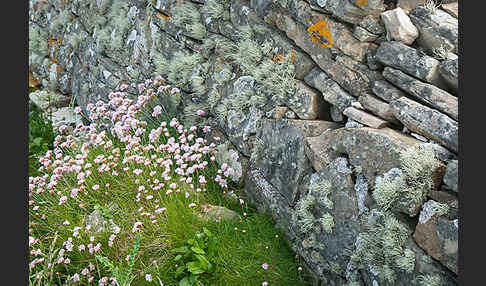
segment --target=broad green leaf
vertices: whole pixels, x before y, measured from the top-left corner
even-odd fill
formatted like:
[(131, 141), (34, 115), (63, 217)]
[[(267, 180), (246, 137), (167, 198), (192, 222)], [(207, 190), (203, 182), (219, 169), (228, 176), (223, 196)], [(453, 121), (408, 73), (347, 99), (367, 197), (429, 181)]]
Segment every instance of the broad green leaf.
[(185, 253), (189, 250), (188, 247), (184, 246), (182, 247), (176, 248), (172, 250), (173, 252), (178, 253)]
[(205, 272), (201, 267), (199, 262), (193, 261), (188, 263), (187, 262), (187, 267), (190, 272), (194, 274), (200, 274)]
[(191, 246), (191, 250), (196, 253), (201, 254), (206, 254), (206, 252), (202, 249), (196, 246), (193, 246), (192, 248)]
[(188, 276), (184, 277), (184, 278), (180, 280), (179, 285), (180, 286), (191, 286), (193, 285), (190, 281)]
[(181, 259), (182, 257), (182, 255), (178, 254), (180, 255), (177, 255), (174, 259), (174, 261), (177, 261)]

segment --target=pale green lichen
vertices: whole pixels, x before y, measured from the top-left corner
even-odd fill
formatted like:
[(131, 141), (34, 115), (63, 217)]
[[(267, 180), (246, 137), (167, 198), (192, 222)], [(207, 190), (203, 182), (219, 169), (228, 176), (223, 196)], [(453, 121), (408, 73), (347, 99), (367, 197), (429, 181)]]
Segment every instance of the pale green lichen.
[(181, 87), (185, 86), (188, 82), (192, 74), (194, 69), (198, 64), (202, 62), (203, 58), (199, 53), (188, 54), (182, 51), (177, 51), (171, 60), (168, 65), (168, 70), (167, 77), (168, 81), (177, 86)]
[(73, 51), (78, 51), (80, 47), (81, 44), (85, 42), (86, 38), (86, 37), (84, 34), (80, 33), (76, 33), (71, 36), (69, 43)]
[(407, 228), (396, 219), (392, 213), (377, 211), (368, 221), (366, 225), (366, 232), (360, 234), (358, 238), (358, 247), (351, 257), (352, 264), (359, 269), (367, 269), (369, 266), (376, 270), (381, 278), (386, 280), (393, 285), (396, 279), (396, 273), (394, 268), (410, 273), (412, 272), (415, 266), (415, 254), (410, 249), (403, 249), (408, 237), (408, 233)]
[(48, 45), (47, 36), (44, 32), (43, 34), (40, 29), (34, 26), (30, 25), (29, 28), (29, 51), (34, 52), (41, 55), (47, 55), (48, 53)]
[(222, 18), (224, 12), (228, 7), (228, 1), (226, 0), (207, 0), (204, 6), (205, 8), (212, 20), (216, 20)]
[(450, 208), (448, 204), (439, 203), (435, 203), (434, 206), (435, 214), (437, 214), (437, 216), (441, 216), (446, 215), (449, 213)]
[(185, 29), (186, 34), (191, 37), (199, 40), (203, 40), (206, 36), (207, 32), (205, 27), (200, 21), (200, 17), (199, 8), (190, 2), (186, 2), (179, 6), (174, 7), (173, 11), (172, 21), (175, 25)]
[(390, 209), (395, 206), (408, 207), (409, 214), (413, 215), (418, 211), (418, 207), (422, 204), (430, 190), (434, 188), (433, 174), (434, 170), (439, 166), (439, 162), (435, 157), (434, 151), (428, 149), (416, 147), (412, 147), (401, 152), (400, 157), (400, 168), (404, 174), (392, 179), (386, 174), (382, 180), (375, 185), (373, 196), (379, 206), (385, 210)]
[(442, 286), (443, 284), (443, 282), (440, 276), (436, 274), (434, 275), (429, 274), (427, 275), (420, 275), (418, 278), (418, 284), (421, 286)]
[(328, 213), (326, 213), (320, 218), (318, 220), (323, 230), (328, 233), (332, 233), (333, 231), (334, 225), (334, 221), (333, 216)]
[(61, 32), (71, 20), (72, 18), (72, 14), (66, 10), (61, 10), (61, 11), (57, 17), (51, 22), (50, 29), (56, 32)]
[(256, 137), (254, 141), (253, 142), (253, 147), (251, 152), (250, 161), (253, 164), (258, 160), (262, 159), (263, 155), (263, 153), (266, 147), (264, 141), (260, 138)]

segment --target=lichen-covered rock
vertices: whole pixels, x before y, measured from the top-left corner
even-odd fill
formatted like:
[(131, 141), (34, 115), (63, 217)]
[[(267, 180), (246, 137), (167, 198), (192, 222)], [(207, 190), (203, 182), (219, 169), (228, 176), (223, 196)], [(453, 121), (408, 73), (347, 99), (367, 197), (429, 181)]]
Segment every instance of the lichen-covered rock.
[(359, 214), (358, 203), (352, 177), (352, 171), (347, 160), (342, 157), (334, 159), (322, 172), (312, 174), (307, 193), (301, 195), (301, 198), (295, 207), (292, 219), (297, 235), (296, 244), (305, 261), (314, 268), (319, 276), (325, 276), (327, 272), (340, 276), (344, 276), (350, 257), (343, 253), (351, 253), (354, 248), (354, 243), (359, 232), (360, 227), (358, 218)]
[(365, 29), (359, 26), (356, 26), (354, 30), (353, 34), (356, 38), (357, 39), (362, 42), (371, 42), (375, 41), (378, 37), (378, 35), (371, 33)]
[(422, 5), (428, 0), (398, 0), (397, 3), (397, 7), (399, 7), (408, 12), (416, 7), (420, 5)]
[[(257, 132), (256, 137), (260, 140), (263, 147), (259, 154), (251, 154), (255, 158), (254, 167), (260, 169), (264, 176), (287, 200), (289, 205), (293, 205), (298, 195), (298, 187), (303, 177), (311, 171), (310, 161), (306, 158), (304, 148), (304, 141), (307, 136), (315, 136), (323, 132), (329, 128), (336, 128), (337, 124), (332, 122), (320, 121), (316, 121), (313, 127), (308, 121), (296, 120), (282, 120), (262, 119)], [(254, 146), (252, 151), (257, 152), (256, 147)], [(315, 131), (320, 129), (320, 133)]]
[(439, 72), (442, 77), (456, 95), (458, 92), (458, 59), (453, 59), (455, 60), (446, 60), (442, 62), (441, 63), (439, 67)]
[(386, 12), (381, 13), (381, 18), (384, 22), (387, 33), (387, 40), (395, 40), (403, 42), (404, 44), (411, 45), (419, 35), (417, 28), (413, 24), (410, 19), (404, 11), (399, 7), (392, 10), (384, 11)]
[(65, 125), (74, 127), (82, 123), (82, 116), (79, 114), (75, 113), (73, 108), (71, 107), (61, 107), (51, 113), (52, 126), (54, 130), (57, 130), (61, 125)]
[(438, 110), (448, 115), (453, 119), (458, 120), (458, 98), (443, 90), (433, 85), (422, 82), (398, 70), (387, 67), (383, 72), (383, 76), (389, 81), (396, 86), (407, 92), (409, 94), (413, 96), (416, 100), (433, 107)]
[(430, 200), (425, 203), (421, 212), (420, 217), (413, 236), (418, 245), (426, 251), (431, 256), (435, 259), (440, 261), (441, 263), (452, 271), (457, 274), (458, 270), (458, 219), (450, 220), (444, 217), (449, 211), (447, 205), (438, 203), (432, 200)]
[(214, 205), (208, 204), (204, 204), (202, 205), (201, 206), (201, 213), (198, 215), (201, 219), (206, 220), (217, 221), (221, 220), (232, 221), (238, 220), (239, 216), (236, 212), (221, 206)]
[(458, 132), (459, 124), (448, 116), (428, 107), (413, 101), (405, 97), (400, 98), (391, 102), (390, 106), (395, 117), (409, 129), (426, 137), (438, 142), (454, 152), (458, 152)]
[(448, 13), (440, 9), (436, 9), (432, 11), (423, 6), (419, 6), (411, 10), (409, 15), (411, 20), (418, 29), (419, 31), (419, 36), (417, 39), (417, 43), (422, 47), (423, 47), (431, 52), (442, 47), (457, 54), (458, 50), (458, 19), (455, 18)]
[(384, 128), (388, 123), (388, 122), (377, 117), (364, 111), (351, 106), (351, 107), (346, 108), (343, 112), (344, 115), (353, 120), (363, 124), (364, 125), (374, 128), (381, 129), (379, 128)]
[(389, 106), (389, 104), (378, 99), (370, 94), (362, 94), (358, 99), (359, 102), (363, 108), (384, 119), (385, 120), (395, 124), (398, 124), (399, 122), (393, 115)]
[(385, 32), (384, 24), (381, 22), (379, 17), (369, 15), (365, 17), (364, 17), (360, 23), (359, 22), (359, 26), (364, 28), (365, 29), (369, 32), (379, 36)]
[(246, 156), (250, 156), (251, 150), (248, 141), (251, 135), (257, 133), (257, 126), (258, 122), (264, 118), (264, 112), (258, 109), (251, 107), (249, 110), (249, 112), (243, 115), (233, 110), (228, 111), (228, 113), (226, 121), (225, 132), (230, 140), (238, 149), (241, 152)]
[(342, 113), (347, 107), (351, 106), (351, 103), (356, 99), (344, 90), (332, 79), (323, 71), (320, 68), (316, 67), (304, 78), (305, 82), (311, 86), (315, 88), (321, 92), (324, 100), (330, 103), (335, 107)]
[(451, 160), (447, 165), (446, 171), (444, 177), (444, 184), (448, 187), (446, 188), (455, 192), (458, 192), (458, 160)]
[(440, 62), (437, 60), (429, 56), (420, 54), (417, 50), (397, 41), (388, 41), (380, 44), (375, 56), (378, 61), (384, 65), (398, 69), (408, 74), (418, 78), (428, 83), (440, 86), (444, 86), (440, 79), (438, 69)]
[(29, 99), (38, 107), (45, 112), (49, 107), (64, 107), (68, 105), (70, 101), (70, 99), (64, 95), (54, 92), (50, 92), (46, 90), (36, 90), (36, 91), (29, 93)]
[(401, 97), (406, 95), (405, 93), (396, 87), (385, 80), (379, 80), (372, 82), (371, 87), (374, 94), (380, 98), (387, 102), (390, 102)]

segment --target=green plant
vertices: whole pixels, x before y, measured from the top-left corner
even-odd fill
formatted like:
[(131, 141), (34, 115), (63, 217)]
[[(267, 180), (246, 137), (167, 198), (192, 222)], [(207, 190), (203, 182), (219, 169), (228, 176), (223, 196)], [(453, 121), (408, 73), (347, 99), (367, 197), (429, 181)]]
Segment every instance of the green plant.
[(172, 252), (177, 254), (174, 259), (177, 263), (176, 277), (182, 277), (178, 284), (181, 286), (186, 286), (193, 285), (197, 282), (200, 275), (213, 272), (214, 268), (208, 258), (208, 247), (213, 238), (211, 233), (207, 228), (203, 227), (203, 232), (196, 233), (194, 237), (188, 240), (185, 246), (173, 249)]
[(56, 135), (52, 127), (52, 122), (49, 115), (45, 115), (38, 107), (33, 104), (30, 104), (29, 117), (29, 174), (30, 176), (38, 174), (38, 169), (40, 165), (38, 161), (38, 156), (44, 154), (48, 150), (53, 148), (54, 139)]
[(137, 276), (132, 274), (132, 270), (135, 262), (136, 256), (140, 246), (140, 236), (141, 235), (137, 234), (135, 243), (133, 247), (132, 246), (132, 251), (126, 266), (124, 262), (120, 262), (116, 265), (106, 257), (100, 255), (96, 255), (96, 259), (102, 263), (105, 267), (109, 269), (110, 273), (117, 279), (118, 285), (123, 286), (129, 286)]

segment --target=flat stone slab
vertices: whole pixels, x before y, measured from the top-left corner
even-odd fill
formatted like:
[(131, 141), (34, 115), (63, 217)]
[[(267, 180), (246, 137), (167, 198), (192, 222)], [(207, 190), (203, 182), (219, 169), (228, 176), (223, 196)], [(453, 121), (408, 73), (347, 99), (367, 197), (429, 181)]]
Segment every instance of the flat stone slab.
[(395, 117), (405, 125), (408, 129), (413, 131), (428, 138), (436, 141), (456, 153), (458, 152), (458, 122), (452, 119), (446, 115), (409, 99), (405, 97), (402, 97), (390, 103), (390, 106)]
[(344, 110), (343, 114), (348, 117), (367, 126), (379, 129), (385, 127), (388, 123), (388, 122), (377, 117), (362, 110), (353, 107), (349, 107)]
[(458, 98), (443, 90), (433, 85), (422, 82), (398, 70), (386, 67), (383, 72), (383, 76), (394, 85), (405, 91), (419, 101), (429, 105), (438, 110), (448, 115), (453, 119), (458, 120)]
[(384, 65), (398, 69), (410, 75), (429, 83), (440, 86), (444, 85), (439, 75), (438, 69), (440, 62), (434, 58), (420, 53), (415, 49), (408, 46), (398, 41), (386, 41), (381, 43), (376, 52), (375, 56), (378, 62), (382, 63)]
[(387, 102), (390, 102), (403, 96), (407, 95), (402, 91), (390, 83), (385, 80), (376, 80), (371, 83), (371, 87), (374, 94), (378, 97)]
[(381, 118), (387, 121), (397, 124), (399, 122), (394, 116), (388, 103), (385, 102), (373, 96), (374, 95), (364, 93), (360, 96), (358, 100), (362, 107), (367, 110), (371, 112)]

